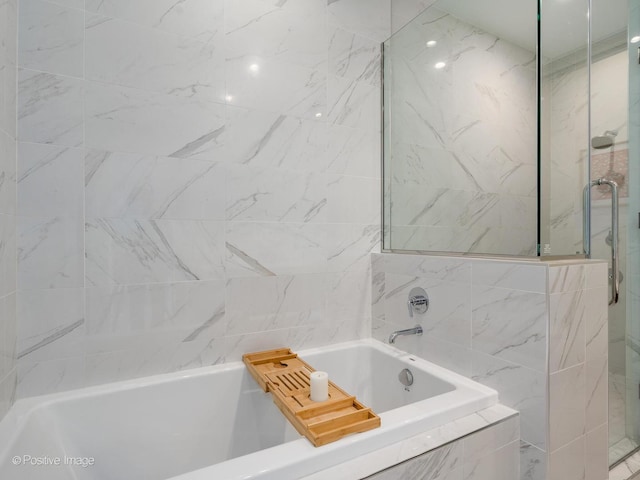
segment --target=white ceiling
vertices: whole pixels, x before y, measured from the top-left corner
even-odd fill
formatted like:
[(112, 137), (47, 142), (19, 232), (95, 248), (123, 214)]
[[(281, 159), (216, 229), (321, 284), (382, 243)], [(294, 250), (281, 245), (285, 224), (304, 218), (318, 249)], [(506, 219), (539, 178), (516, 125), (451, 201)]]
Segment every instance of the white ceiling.
[[(536, 51), (537, 31), (537, 0), (438, 0), (434, 5), (437, 9), (443, 10), (462, 20), (531, 51)], [(547, 59), (559, 58), (586, 45), (587, 37), (587, 0), (542, 0), (542, 55)], [(627, 29), (628, 0), (592, 0), (592, 34), (594, 43)]]

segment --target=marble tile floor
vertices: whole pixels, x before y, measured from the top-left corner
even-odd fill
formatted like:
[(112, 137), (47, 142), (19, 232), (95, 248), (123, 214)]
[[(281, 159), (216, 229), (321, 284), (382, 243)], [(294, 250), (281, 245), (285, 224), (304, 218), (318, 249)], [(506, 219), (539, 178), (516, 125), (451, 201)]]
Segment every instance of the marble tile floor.
[[(621, 375), (609, 375), (609, 435), (610, 457), (610, 464), (612, 461), (612, 453), (614, 446), (626, 439), (626, 434), (625, 421), (626, 417), (625, 398), (625, 377)], [(618, 446), (622, 448), (626, 445), (622, 444)]]
[(629, 480), (640, 479), (640, 452), (638, 452), (620, 464), (610, 471), (609, 476), (609, 480)]
[(637, 448), (638, 444), (629, 438), (625, 437), (609, 447), (609, 463), (612, 464), (629, 453)]
[[(609, 464), (613, 463), (638, 446), (634, 441), (626, 437), (625, 424), (626, 415), (625, 394), (625, 377), (621, 375), (609, 375)], [(609, 480), (630, 480), (635, 479), (640, 480), (640, 451), (610, 471)]]

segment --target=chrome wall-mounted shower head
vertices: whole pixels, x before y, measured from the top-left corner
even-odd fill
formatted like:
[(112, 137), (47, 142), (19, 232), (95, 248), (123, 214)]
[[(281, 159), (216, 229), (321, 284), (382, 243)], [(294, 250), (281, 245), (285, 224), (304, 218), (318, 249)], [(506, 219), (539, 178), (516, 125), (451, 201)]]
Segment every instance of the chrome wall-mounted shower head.
[(591, 144), (592, 148), (597, 149), (609, 148), (609, 147), (613, 146), (616, 137), (619, 131), (616, 130), (606, 130), (602, 136), (596, 136), (591, 139)]

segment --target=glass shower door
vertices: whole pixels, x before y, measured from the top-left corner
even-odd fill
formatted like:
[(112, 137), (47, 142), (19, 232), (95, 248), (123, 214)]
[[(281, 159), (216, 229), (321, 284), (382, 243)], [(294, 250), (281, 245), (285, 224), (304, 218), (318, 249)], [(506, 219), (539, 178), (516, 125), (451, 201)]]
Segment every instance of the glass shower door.
[[(608, 366), (609, 388), (609, 465), (615, 465), (636, 451), (640, 445), (640, 187), (640, 153), (638, 141), (640, 136), (640, 105), (638, 101), (640, 90), (640, 67), (638, 63), (638, 50), (640, 38), (633, 39), (640, 34), (640, 0), (592, 0), (591, 124), (591, 179), (605, 178), (616, 182), (619, 188), (619, 266), (620, 292), (619, 303), (609, 306), (609, 345)], [(609, 259), (612, 239), (611, 224), (611, 197), (608, 189), (597, 186), (591, 190), (591, 258)]]
[[(624, 437), (610, 447), (610, 461), (615, 464), (640, 447), (640, 0), (630, 0), (628, 8), (628, 37), (625, 52), (627, 59), (629, 84), (627, 101), (628, 115), (628, 163), (629, 187), (626, 241), (627, 257), (626, 261), (627, 279), (625, 291), (626, 299), (623, 312), (614, 314), (616, 325), (610, 328), (610, 360), (615, 354), (614, 367), (624, 363), (624, 373), (616, 371), (614, 376), (610, 366), (610, 377), (614, 383), (610, 398), (610, 418), (611, 432), (621, 436), (623, 432), (613, 430), (621, 426), (618, 418), (622, 418), (624, 407)], [(611, 408), (617, 405), (621, 409), (617, 412)], [(624, 380), (624, 385), (616, 384), (617, 380)], [(625, 317), (618, 320), (617, 315)]]

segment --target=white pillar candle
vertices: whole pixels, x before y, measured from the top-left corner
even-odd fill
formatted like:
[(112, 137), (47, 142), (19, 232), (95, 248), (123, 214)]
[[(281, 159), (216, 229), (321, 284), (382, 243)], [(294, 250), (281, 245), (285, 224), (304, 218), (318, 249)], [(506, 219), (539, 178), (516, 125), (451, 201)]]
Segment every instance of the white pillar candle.
[(326, 401), (328, 398), (328, 373), (321, 371), (315, 371), (310, 374), (311, 387), (310, 392), (310, 397), (312, 401), (317, 402)]

